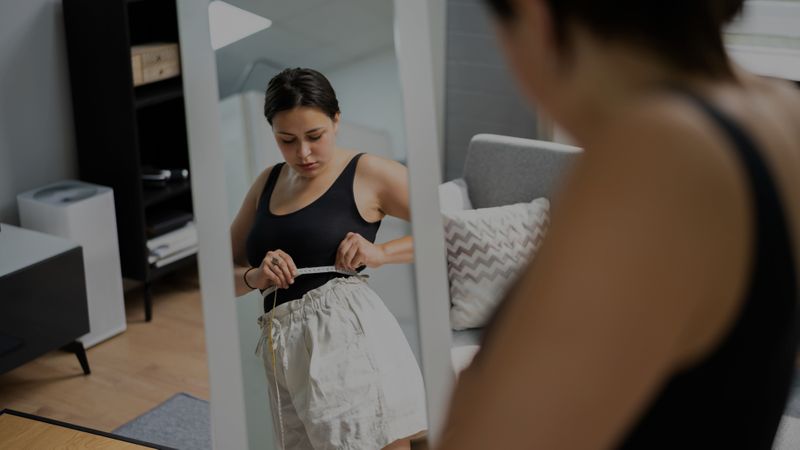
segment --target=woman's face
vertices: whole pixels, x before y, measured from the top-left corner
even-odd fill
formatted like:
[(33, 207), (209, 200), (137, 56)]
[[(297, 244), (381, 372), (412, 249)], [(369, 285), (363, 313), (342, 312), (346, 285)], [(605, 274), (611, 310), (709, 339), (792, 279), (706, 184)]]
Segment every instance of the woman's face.
[(321, 172), (322, 168), (331, 160), (335, 146), (335, 135), (338, 129), (339, 113), (332, 119), (319, 108), (306, 106), (300, 106), (293, 109), (279, 112), (273, 117), (272, 128), (278, 146), (285, 160), (300, 176), (312, 178)]

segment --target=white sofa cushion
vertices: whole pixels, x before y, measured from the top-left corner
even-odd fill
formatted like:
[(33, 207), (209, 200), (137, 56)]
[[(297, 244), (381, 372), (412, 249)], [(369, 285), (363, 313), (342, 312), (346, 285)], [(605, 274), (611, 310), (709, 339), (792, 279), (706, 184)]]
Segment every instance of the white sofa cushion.
[(452, 329), (461, 330), (484, 326), (506, 290), (539, 247), (549, 223), (549, 201), (544, 197), (531, 202), (472, 210), (444, 211), (443, 216), (447, 257), (451, 307), (450, 315)]
[(465, 345), (461, 346), (454, 346), (451, 350), (451, 356), (454, 372), (458, 375), (471, 364), (474, 357), (480, 349), (480, 345)]
[(793, 417), (788, 415), (784, 415), (776, 435), (773, 445), (773, 450), (795, 450), (800, 448), (800, 418)]
[(439, 195), (440, 209), (442, 212), (449, 211), (456, 211), (473, 209), (468, 193), (467, 185), (463, 179), (458, 178), (439, 185), (438, 191)]

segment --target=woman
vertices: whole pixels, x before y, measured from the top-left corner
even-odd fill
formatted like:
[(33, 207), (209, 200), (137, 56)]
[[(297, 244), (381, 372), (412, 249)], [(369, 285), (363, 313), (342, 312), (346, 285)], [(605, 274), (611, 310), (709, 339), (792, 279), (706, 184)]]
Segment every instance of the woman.
[[(268, 340), (270, 352), (264, 352), (275, 429), (285, 449), (409, 449), (411, 438), (421, 435), (427, 426), (421, 372), (398, 323), (358, 271), (391, 263), (410, 263), (413, 259), (411, 236), (375, 245), (375, 235), (385, 214), (409, 220), (407, 172), (402, 163), (338, 147), (335, 140), (340, 118), (337, 96), (326, 78), (314, 69), (283, 70), (268, 83), (264, 111), (285, 161), (264, 170), (249, 190), (231, 227), (237, 296), (254, 289), (280, 289), (268, 297), (258, 324), (262, 326), (262, 340)], [(353, 276), (331, 271), (298, 276), (300, 269), (330, 266)]]
[(555, 120), (585, 151), (556, 200), (549, 236), (533, 261), (508, 293), (484, 334), (482, 349), (459, 378), (438, 449), (682, 449), (687, 448), (770, 449), (786, 401), (797, 348), (797, 258), (800, 242), (800, 97), (795, 85), (756, 77), (728, 61), (719, 30), (740, 11), (743, 1), (709, 0), (666, 1), (491, 0), (495, 29), (514, 74), (528, 99)]

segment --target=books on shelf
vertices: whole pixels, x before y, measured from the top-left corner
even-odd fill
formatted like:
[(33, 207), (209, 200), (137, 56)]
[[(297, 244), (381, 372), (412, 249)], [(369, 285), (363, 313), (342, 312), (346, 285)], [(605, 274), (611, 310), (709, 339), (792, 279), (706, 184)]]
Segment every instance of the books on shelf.
[(199, 246), (195, 245), (189, 248), (188, 248), (164, 258), (158, 260), (154, 262), (155, 267), (161, 267), (183, 258), (190, 255), (197, 253), (198, 247)]
[(182, 227), (148, 240), (147, 243), (148, 253), (148, 262), (159, 267), (194, 253), (197, 251), (198, 238), (194, 221), (190, 221)]

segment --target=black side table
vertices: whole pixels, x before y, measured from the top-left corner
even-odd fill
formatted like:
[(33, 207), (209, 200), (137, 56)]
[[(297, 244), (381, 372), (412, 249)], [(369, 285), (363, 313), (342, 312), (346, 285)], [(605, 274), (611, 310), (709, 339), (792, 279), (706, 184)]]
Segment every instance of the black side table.
[(62, 238), (5, 224), (0, 224), (0, 373), (6, 372), (52, 350), (61, 349), (75, 353), (85, 374), (91, 374), (84, 347), (77, 339), (90, 331), (82, 249), (79, 245)]

